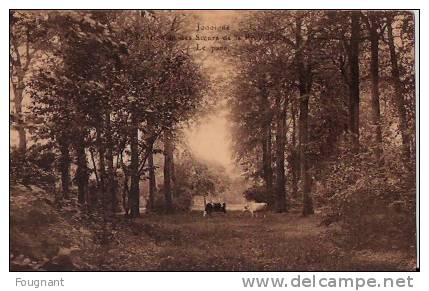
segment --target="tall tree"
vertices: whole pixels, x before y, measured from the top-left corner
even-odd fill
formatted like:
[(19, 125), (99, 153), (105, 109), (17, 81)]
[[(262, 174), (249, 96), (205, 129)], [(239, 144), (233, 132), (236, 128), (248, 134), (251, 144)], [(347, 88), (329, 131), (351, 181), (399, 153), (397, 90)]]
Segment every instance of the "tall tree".
[(74, 145), (76, 149), (76, 153), (77, 159), (76, 163), (77, 167), (76, 172), (76, 178), (78, 189), (78, 201), (82, 206), (86, 202), (86, 198), (88, 182), (89, 172), (88, 174), (87, 159), (85, 149), (85, 137), (81, 133), (77, 139)]
[(262, 80), (259, 88), (260, 90), (261, 105), (260, 106), (262, 114), (262, 134), (261, 138), (262, 148), (262, 154), (263, 174), (267, 195), (271, 196), (273, 192), (272, 190), (273, 186), (273, 181), (272, 158), (272, 138), (271, 127), (272, 121), (269, 98), (266, 86), (265, 80)]
[(278, 96), (276, 102), (276, 162), (276, 193), (277, 197), (276, 202), (276, 212), (282, 212), (286, 211), (287, 204), (286, 197), (286, 190), (285, 186), (286, 182), (285, 175), (285, 154), (286, 132), (286, 112), (288, 107), (286, 101), (282, 102), (281, 98), (282, 97)]
[(375, 130), (375, 141), (376, 143), (375, 152), (377, 160), (380, 160), (383, 151), (383, 147), (381, 125), (380, 104), (379, 73), (379, 53), (380, 23), (379, 16), (374, 12), (369, 12), (366, 18), (366, 23), (369, 31), (370, 47), (371, 57), (370, 66), (371, 84), (372, 82), (371, 90), (372, 124)]
[(155, 196), (157, 191), (156, 180), (156, 176), (154, 160), (153, 146), (152, 145), (149, 155), (148, 159), (149, 175), (149, 192), (148, 209), (153, 209), (154, 207)]
[(58, 141), (60, 154), (59, 163), (60, 170), (61, 176), (61, 184), (62, 194), (63, 198), (67, 199), (69, 198), (70, 176), (71, 157), (70, 154), (70, 142), (64, 135), (60, 137), (59, 136)]
[(26, 130), (24, 125), (23, 104), (25, 81), (26, 74), (29, 69), (34, 53), (33, 43), (34, 39), (31, 31), (37, 26), (36, 19), (33, 15), (17, 11), (10, 11), (10, 78), (14, 98), (13, 100), (15, 112), (14, 111), (15, 126), (18, 132), (19, 142), (18, 147), (20, 151), (25, 152), (27, 145), (27, 141)]
[(349, 114), (349, 127), (351, 132), (352, 138), (352, 149), (356, 154), (359, 150), (359, 115), (360, 93), (360, 89), (359, 56), (360, 34), (360, 11), (352, 11), (350, 16), (351, 20), (351, 28), (350, 39), (349, 52), (350, 74), (350, 79)]
[(297, 197), (298, 190), (299, 170), (299, 155), (297, 151), (297, 143), (296, 138), (297, 134), (296, 125), (296, 119), (297, 113), (296, 106), (292, 100), (291, 105), (291, 117), (292, 129), (290, 134), (291, 136), (291, 140), (288, 159), (288, 162), (290, 169), (291, 174), (292, 190), (291, 196), (295, 198)]
[(295, 51), (296, 65), (298, 72), (299, 104), (299, 132), (300, 154), (300, 161), (301, 177), (303, 197), (303, 215), (306, 216), (314, 213), (312, 197), (311, 196), (311, 178), (309, 172), (308, 149), (308, 123), (309, 103), (310, 93), (312, 82), (311, 77), (312, 73), (310, 64), (304, 64), (303, 54), (304, 42), (302, 34), (302, 15), (297, 14), (296, 17), (295, 30), (296, 28), (295, 43), (296, 46)]
[(165, 206), (165, 210), (167, 213), (171, 213), (173, 209), (172, 200), (172, 178), (173, 172), (172, 174), (173, 166), (173, 135), (171, 129), (165, 131), (164, 136), (164, 188)]
[(394, 100), (398, 114), (399, 120), (399, 128), (401, 133), (402, 139), (402, 154), (407, 162), (410, 158), (410, 137), (408, 132), (407, 115), (405, 106), (403, 85), (400, 76), (400, 72), (398, 62), (398, 58), (395, 46), (395, 42), (393, 32), (393, 25), (394, 17), (388, 13), (387, 18), (387, 27), (388, 43), (390, 55), (391, 70), (391, 74), (394, 88)]

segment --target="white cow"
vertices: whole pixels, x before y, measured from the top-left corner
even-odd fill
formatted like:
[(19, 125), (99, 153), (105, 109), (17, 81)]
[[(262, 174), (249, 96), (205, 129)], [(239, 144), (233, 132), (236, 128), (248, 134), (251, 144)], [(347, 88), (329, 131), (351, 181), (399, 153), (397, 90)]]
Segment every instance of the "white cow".
[(252, 201), (248, 202), (247, 202), (243, 209), (243, 212), (249, 211), (250, 212), (252, 217), (257, 216), (257, 212), (260, 212), (266, 210), (267, 206), (267, 203), (260, 203)]

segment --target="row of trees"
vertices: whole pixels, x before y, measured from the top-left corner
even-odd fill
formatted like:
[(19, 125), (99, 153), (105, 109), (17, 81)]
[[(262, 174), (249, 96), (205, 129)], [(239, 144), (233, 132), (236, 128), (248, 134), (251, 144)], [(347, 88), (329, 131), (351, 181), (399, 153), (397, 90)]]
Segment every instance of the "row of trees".
[(174, 165), (175, 169), (175, 181), (174, 194), (176, 198), (176, 208), (184, 210), (189, 210), (193, 203), (193, 197), (199, 196), (199, 197), (203, 198), (202, 201), (209, 201), (214, 198), (219, 200), (224, 201), (226, 192), (231, 189), (233, 180), (229, 176), (224, 166), (212, 161), (208, 161), (195, 157), (186, 145), (181, 145), (184, 150), (177, 149), (175, 153), (175, 161)]
[[(15, 110), (12, 115), (12, 124), (19, 131), (19, 154), (24, 155), (27, 147), (26, 129), (31, 130), (33, 140), (46, 145), (55, 154), (61, 179), (61, 198), (69, 198), (71, 178), (71, 168), (75, 169), (75, 180), (79, 204), (88, 205), (95, 201), (100, 201), (106, 211), (114, 211), (118, 209), (117, 193), (123, 191), (126, 211), (133, 217), (139, 216), (140, 179), (147, 177), (150, 181), (150, 192), (149, 207), (153, 206), (155, 186), (153, 155), (162, 151), (153, 147), (156, 141), (163, 142), (165, 210), (172, 211), (172, 181), (174, 140), (175, 130), (205, 108), (207, 80), (202, 70), (190, 55), (186, 44), (175, 39), (184, 29), (185, 16), (169, 12), (135, 11), (117, 11), (35, 12), (11, 11), (11, 82), (13, 89)], [(28, 94), (31, 101), (29, 114), (23, 119), (22, 102), (24, 94)], [(90, 177), (96, 181), (96, 192), (91, 188)]]
[(233, 130), (233, 138), (235, 157), (246, 173), (257, 185), (262, 183), (268, 196), (275, 196), (275, 209), (280, 212), (286, 211), (292, 198), (297, 198), (297, 192), (301, 189), (304, 216), (313, 213), (312, 185), (314, 180), (321, 181), (330, 173), (325, 165), (338, 165), (343, 158), (350, 162), (347, 171), (351, 174), (357, 170), (351, 163), (365, 156), (377, 167), (393, 163), (396, 157), (388, 156), (389, 152), (401, 152), (398, 168), (412, 172), (415, 156), (415, 130), (414, 35), (414, 23), (413, 14), (408, 12), (385, 11), (265, 11), (251, 13), (243, 19), (236, 32), (237, 44), (231, 59), (238, 69), (233, 84), (234, 89), (229, 100)]

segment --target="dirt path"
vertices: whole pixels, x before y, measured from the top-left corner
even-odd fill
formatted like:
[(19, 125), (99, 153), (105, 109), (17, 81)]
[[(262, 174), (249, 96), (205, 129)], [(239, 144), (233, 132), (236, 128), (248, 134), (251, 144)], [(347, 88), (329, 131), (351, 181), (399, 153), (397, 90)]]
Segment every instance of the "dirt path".
[(385, 250), (348, 250), (340, 248), (332, 241), (329, 228), (319, 227), (320, 219), (317, 215), (305, 219), (296, 213), (288, 214), (277, 214), (269, 213), (264, 217), (252, 218), (239, 212), (231, 212), (226, 215), (219, 214), (207, 219), (202, 218), (200, 213), (192, 213), (169, 215), (146, 215), (131, 223), (123, 222), (117, 226), (118, 230), (113, 242), (106, 251), (108, 255), (103, 257), (102, 269), (116, 270), (211, 271), (267, 271), (344, 270), (412, 270), (410, 263), (412, 259), (409, 253), (397, 250), (390, 250), (387, 245)]

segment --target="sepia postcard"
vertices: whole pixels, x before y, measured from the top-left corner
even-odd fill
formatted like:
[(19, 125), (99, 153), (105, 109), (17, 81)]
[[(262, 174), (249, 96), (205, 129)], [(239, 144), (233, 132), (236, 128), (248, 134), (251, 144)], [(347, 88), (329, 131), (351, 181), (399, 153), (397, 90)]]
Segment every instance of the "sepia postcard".
[[(10, 96), (9, 119), (10, 140), (9, 155), (10, 210), (9, 271), (181, 271), (418, 271), (418, 234), (416, 176), (418, 127), (416, 68), (418, 11), (406, 10), (9, 10), (9, 80)], [(59, 279), (33, 281), (21, 276), (15, 286), (63, 286)]]

